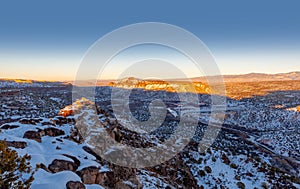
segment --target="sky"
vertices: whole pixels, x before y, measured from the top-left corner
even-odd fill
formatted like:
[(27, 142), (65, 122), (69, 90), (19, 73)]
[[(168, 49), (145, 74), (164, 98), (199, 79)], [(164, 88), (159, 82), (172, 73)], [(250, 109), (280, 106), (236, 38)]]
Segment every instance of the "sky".
[[(280, 73), (300, 70), (300, 1), (295, 0), (283, 1), (260, 1), (256, 0), (248, 1), (231, 0), (223, 1), (212, 0), (208, 1), (177, 1), (165, 0), (139, 1), (135, 0), (127, 1), (100, 1), (96, 0), (84, 1), (64, 0), (40, 1), (36, 0), (18, 1), (0, 1), (0, 78), (21, 78), (43, 80), (74, 80), (81, 62), (87, 51), (97, 40), (115, 29), (131, 24), (145, 22), (162, 22), (178, 26), (192, 33), (204, 42), (214, 57), (221, 74), (240, 74), (253, 72), (268, 73)], [(196, 77), (199, 73), (194, 73), (190, 65), (184, 64), (188, 77)], [(105, 78), (110, 78), (113, 74), (106, 73)]]

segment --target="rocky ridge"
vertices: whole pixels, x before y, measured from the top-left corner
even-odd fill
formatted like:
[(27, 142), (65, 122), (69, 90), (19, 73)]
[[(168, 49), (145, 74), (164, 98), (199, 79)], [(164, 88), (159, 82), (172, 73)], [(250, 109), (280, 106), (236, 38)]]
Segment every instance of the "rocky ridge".
[(109, 83), (109, 86), (128, 89), (133, 89), (133, 88), (137, 89), (154, 90), (164, 90), (170, 92), (192, 92), (208, 94), (212, 91), (211, 90), (208, 85), (205, 84), (201, 82), (193, 82), (183, 81), (169, 80), (171, 81), (165, 80), (142, 80), (137, 78), (129, 77), (130, 78), (126, 78), (114, 81)]

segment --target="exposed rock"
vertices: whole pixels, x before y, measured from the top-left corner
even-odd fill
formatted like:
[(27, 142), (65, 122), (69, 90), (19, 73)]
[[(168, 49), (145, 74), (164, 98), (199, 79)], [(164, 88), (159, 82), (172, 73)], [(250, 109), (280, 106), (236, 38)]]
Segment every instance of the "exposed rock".
[(73, 128), (71, 131), (71, 136), (70, 134), (69, 139), (74, 141), (75, 142), (79, 143), (83, 143), (84, 141), (83, 137), (82, 137), (77, 128)]
[(137, 186), (131, 183), (125, 182), (121, 181), (123, 182), (120, 182), (116, 183), (115, 188), (116, 189), (136, 189), (137, 187)]
[(41, 142), (41, 137), (39, 132), (37, 131), (26, 131), (24, 134), (23, 138), (31, 139), (37, 141), (37, 142)]
[(114, 140), (120, 143), (122, 141), (123, 137), (121, 131), (117, 128), (115, 127), (110, 134), (113, 139), (116, 139)]
[(226, 154), (223, 153), (222, 155), (222, 159), (225, 164), (229, 165), (230, 164), (230, 160), (229, 159), (226, 155)]
[(68, 123), (75, 123), (75, 119), (72, 117), (68, 117), (66, 118)]
[(183, 161), (181, 155), (179, 154), (174, 157), (166, 162), (160, 165), (153, 167), (146, 168), (146, 169), (163, 177), (164, 177), (165, 182), (166, 181), (173, 186), (180, 186), (183, 188), (189, 188), (193, 189), (194, 188), (198, 188), (197, 182), (190, 170)]
[(111, 165), (110, 168), (114, 171), (115, 175), (114, 175), (117, 182), (118, 182), (122, 180), (128, 180), (134, 178), (135, 178), (136, 174), (136, 170), (135, 168), (131, 168), (114, 165)]
[(59, 113), (57, 114), (66, 118), (66, 117), (71, 116), (78, 113), (79, 112), (84, 109), (91, 109), (96, 110), (96, 113), (99, 114), (100, 112), (98, 108), (95, 104), (95, 103), (83, 97), (83, 98), (77, 100), (71, 105), (64, 107), (66, 108), (61, 109)]
[(46, 166), (42, 163), (38, 165), (39, 167), (40, 168), (48, 172), (52, 172), (47, 168), (49, 167)]
[(110, 86), (121, 88), (129, 89), (136, 88), (148, 90), (165, 90), (170, 92), (174, 92), (178, 91), (183, 92), (194, 92), (194, 90), (199, 93), (210, 93), (211, 91), (210, 87), (208, 85), (201, 82), (192, 82), (192, 83), (185, 81), (175, 82), (177, 81), (173, 81), (153, 80), (142, 80), (137, 78), (131, 77), (127, 78), (126, 78), (112, 82), (109, 83)]
[(68, 181), (66, 185), (66, 188), (69, 189), (85, 189), (86, 188), (84, 184), (78, 181)]
[(6, 145), (10, 147), (19, 148), (24, 149), (27, 145), (27, 143), (26, 142), (18, 141), (6, 141)]
[(96, 179), (99, 172), (99, 168), (95, 166), (92, 166), (88, 167), (81, 169), (83, 170), (77, 171), (77, 173), (81, 178), (84, 184), (94, 184), (96, 183)]
[(49, 170), (54, 173), (67, 170), (72, 171), (73, 171), (73, 172), (77, 170), (78, 166), (73, 162), (65, 160), (61, 160), (55, 159), (48, 167)]
[(50, 127), (45, 129), (44, 128), (45, 135), (52, 136), (53, 137), (63, 135), (66, 133), (64, 131), (56, 128)]
[(48, 125), (55, 126), (52, 122), (42, 122), (41, 125), (46, 126)]
[(68, 119), (64, 118), (66, 117), (61, 116), (57, 116), (52, 119), (50, 120), (56, 125), (60, 125), (67, 124), (68, 123)]
[(33, 120), (27, 119), (23, 119), (19, 121), (21, 124), (34, 124), (36, 123), (31, 121)]
[(58, 114), (60, 116), (61, 116), (65, 117), (70, 116), (74, 114), (74, 110), (72, 105), (68, 105), (70, 106), (67, 106), (63, 109), (60, 110)]
[(6, 129), (4, 130), (9, 129), (14, 129), (20, 127), (17, 125), (3, 124), (5, 125), (2, 125), (1, 129)]
[(104, 172), (98, 173), (96, 179), (96, 184), (98, 184), (104, 186), (109, 187), (111, 188), (115, 186), (115, 175), (113, 171), (106, 171)]
[(80, 162), (76, 157), (66, 154), (62, 154), (65, 156), (73, 160), (77, 167), (81, 166), (80, 165)]
[(88, 153), (94, 156), (95, 158), (96, 156), (97, 161), (101, 163), (102, 163), (106, 160), (103, 160), (101, 156), (100, 156), (96, 153), (90, 148), (87, 146), (83, 146), (82, 149)]
[(40, 123), (41, 120), (42, 122), (42, 119), (33, 119), (27, 118), (29, 119), (26, 118), (24, 118), (19, 121), (19, 122), (23, 124), (37, 125), (35, 124)]

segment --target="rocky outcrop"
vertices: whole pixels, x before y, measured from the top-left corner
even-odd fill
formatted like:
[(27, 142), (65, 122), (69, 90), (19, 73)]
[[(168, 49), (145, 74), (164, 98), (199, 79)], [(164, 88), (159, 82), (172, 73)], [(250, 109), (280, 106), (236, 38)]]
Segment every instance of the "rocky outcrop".
[(49, 127), (43, 130), (45, 135), (54, 137), (64, 135), (65, 133), (65, 132), (59, 129), (51, 127)]
[(38, 118), (36, 119), (24, 118), (19, 121), (21, 124), (25, 124), (36, 125), (36, 124), (41, 122), (43, 120)]
[(162, 80), (142, 80), (137, 78), (131, 77), (127, 78), (126, 78), (112, 82), (109, 83), (109, 87), (110, 86), (121, 88), (130, 89), (136, 88), (148, 90), (164, 90), (170, 92), (189, 92), (206, 93), (206, 94), (211, 92), (211, 90), (209, 86), (208, 85), (201, 82), (178, 81), (174, 80), (174, 81), (170, 80), (166, 81)]
[(137, 180), (136, 177), (136, 172), (134, 171), (129, 171), (132, 169), (128, 168), (124, 168), (117, 166), (112, 170), (110, 170), (100, 171), (100, 168), (95, 166), (91, 166), (81, 169), (83, 170), (77, 171), (77, 173), (81, 178), (82, 182), (85, 184), (97, 184), (110, 188), (115, 188), (119, 182), (119, 189), (122, 182), (124, 185), (123, 181), (132, 180), (130, 181), (136, 185), (136, 186), (140, 185)]
[(41, 142), (41, 136), (39, 132), (37, 131), (26, 131), (23, 136), (23, 138), (25, 138), (37, 141), (37, 142)]
[(48, 168), (47, 166), (42, 163), (37, 165), (39, 168), (44, 170), (48, 172), (51, 172)]
[(116, 183), (114, 173), (113, 171), (104, 171), (106, 172), (101, 172), (97, 174), (96, 180), (96, 184), (103, 185), (101, 186), (114, 187), (115, 185), (115, 181)]
[(38, 128), (38, 131), (26, 131), (24, 134), (23, 138), (31, 139), (37, 141), (37, 142), (41, 142), (42, 138), (40, 137), (48, 135), (47, 136), (55, 137), (58, 136), (65, 135), (65, 132), (62, 130), (61, 130), (53, 127), (49, 127), (44, 129), (43, 130)]
[(67, 124), (68, 123), (68, 119), (64, 118), (66, 117), (61, 116), (57, 116), (51, 119), (51, 121), (56, 125), (60, 125)]
[(75, 157), (68, 154), (62, 154), (65, 156), (73, 160), (73, 161), (76, 165), (78, 168), (80, 165), (80, 161)]
[(104, 160), (98, 155), (90, 148), (86, 146), (84, 146), (83, 149), (90, 154), (96, 157), (99, 162), (108, 166), (110, 170), (98, 173), (96, 181), (96, 184), (99, 184), (105, 186), (111, 187), (115, 187), (117, 183), (129, 180), (137, 186), (139, 186), (141, 185), (136, 178), (137, 170), (138, 169), (133, 168), (129, 168), (116, 165), (112, 164), (111, 163)]
[(69, 189), (86, 189), (85, 185), (82, 183), (78, 181), (70, 181), (66, 183), (66, 188)]
[(60, 110), (58, 114), (60, 116), (61, 116), (65, 117), (70, 116), (74, 114), (74, 110), (72, 105), (70, 105), (66, 107), (65, 108)]
[(44, 126), (50, 126), (48, 125), (52, 126), (55, 126), (55, 124), (51, 122), (47, 121), (46, 122), (42, 122), (41, 125)]
[(19, 127), (20, 126), (16, 125), (5, 124), (1, 126), (1, 129), (6, 129), (4, 130), (10, 129), (14, 129)]
[(84, 141), (83, 137), (81, 135), (76, 127), (71, 129), (71, 133), (69, 137), (68, 135), (68, 139), (72, 140), (77, 143), (83, 143)]
[(77, 100), (71, 105), (67, 106), (59, 111), (58, 115), (65, 118), (69, 116), (71, 116), (77, 114), (80, 110), (85, 109), (91, 109), (96, 110), (97, 114), (101, 113), (100, 112), (100, 111), (96, 105), (91, 101), (83, 97), (82, 98)]
[(27, 145), (27, 143), (22, 141), (5, 141), (7, 146), (11, 147), (24, 149)]
[(119, 166), (113, 164), (109, 166), (111, 167), (110, 168), (114, 171), (115, 175), (116, 182), (127, 180), (129, 180), (133, 178), (135, 178), (136, 174), (136, 170), (135, 168), (131, 168)]
[(198, 188), (197, 182), (190, 170), (186, 165), (183, 160), (182, 154), (179, 154), (174, 157), (166, 162), (160, 165), (153, 167), (146, 168), (146, 171), (147, 170), (158, 175), (159, 175), (164, 178), (165, 182), (166, 180), (170, 185), (182, 188), (189, 188), (194, 189)]
[(90, 167), (83, 168), (82, 170), (78, 171), (77, 172), (77, 173), (81, 178), (84, 184), (94, 184), (96, 183), (96, 179), (100, 169), (98, 167), (94, 166), (90, 166)]
[(77, 170), (78, 166), (77, 164), (76, 166), (76, 163), (69, 161), (65, 160), (61, 160), (55, 159), (48, 167), (48, 168), (51, 172), (55, 173), (68, 170), (68, 171), (72, 171), (75, 172)]

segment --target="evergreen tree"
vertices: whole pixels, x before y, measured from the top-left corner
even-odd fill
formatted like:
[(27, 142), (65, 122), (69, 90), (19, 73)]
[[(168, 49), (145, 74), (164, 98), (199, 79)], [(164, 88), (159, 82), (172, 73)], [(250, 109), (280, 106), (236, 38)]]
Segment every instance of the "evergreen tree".
[[(0, 141), (0, 188), (3, 189), (26, 189), (30, 188), (31, 184), (34, 179), (33, 176), (34, 172), (31, 167), (29, 161), (31, 157), (29, 155), (19, 156), (17, 152), (16, 151), (9, 148), (7, 146), (5, 141)], [(24, 175), (28, 176), (25, 180)]]

